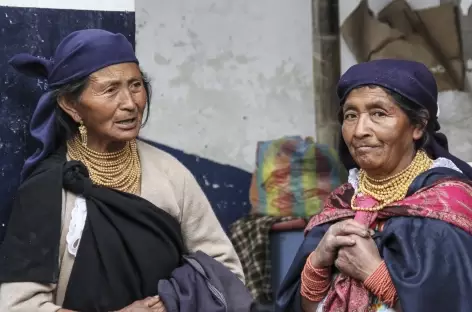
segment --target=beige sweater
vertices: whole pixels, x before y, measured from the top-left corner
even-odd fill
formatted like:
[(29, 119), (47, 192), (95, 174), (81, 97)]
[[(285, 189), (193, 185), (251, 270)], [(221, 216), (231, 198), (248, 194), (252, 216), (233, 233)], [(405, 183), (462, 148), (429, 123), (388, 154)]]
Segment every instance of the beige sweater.
[[(230, 241), (220, 225), (206, 197), (193, 176), (180, 162), (170, 155), (143, 142), (139, 142), (138, 147), (142, 170), (141, 196), (173, 216), (180, 222), (184, 242), (190, 252), (200, 250), (221, 262), (240, 278), (245, 281), (240, 262)], [(68, 251), (66, 247), (66, 236), (68, 232), (72, 209), (74, 208), (76, 198), (74, 194), (63, 191), (63, 218), (60, 245), (60, 274), (58, 283), (49, 285), (30, 282), (6, 283), (0, 285), (0, 312), (54, 312), (59, 310), (64, 299), (69, 277), (75, 258)]]

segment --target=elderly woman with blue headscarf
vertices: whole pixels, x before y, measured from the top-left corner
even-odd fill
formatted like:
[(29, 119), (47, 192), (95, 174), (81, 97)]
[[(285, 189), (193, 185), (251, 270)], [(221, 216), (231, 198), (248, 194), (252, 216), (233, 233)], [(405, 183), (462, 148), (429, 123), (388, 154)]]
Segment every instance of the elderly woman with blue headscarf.
[(169, 278), (172, 271), (180, 265), (183, 253), (200, 250), (220, 261), (243, 281), (241, 266), (237, 256), (201, 189), (189, 171), (173, 157), (136, 139), (143, 122), (144, 111), (150, 102), (150, 86), (140, 69), (131, 44), (123, 35), (96, 29), (74, 31), (59, 44), (52, 60), (24, 54), (16, 55), (9, 63), (20, 72), (34, 77), (47, 79), (49, 90), (41, 97), (31, 120), (31, 133), (43, 146), (25, 162), (22, 174), (22, 181), (13, 208), (5, 239), (0, 251), (0, 311), (118, 311), (163, 311), (163, 303), (156, 297), (158, 281)]
[(331, 312), (390, 311), (416, 312), (445, 311), (465, 312), (472, 311), (472, 302), (468, 296), (472, 290), (472, 168), (449, 153), (445, 136), (439, 133), (437, 97), (437, 87), (434, 77), (424, 65), (413, 61), (382, 59), (354, 65), (340, 79), (337, 90), (341, 106), (342, 137), (340, 155), (349, 172), (348, 183), (339, 187), (329, 196), (321, 213), (313, 217), (305, 231), (306, 236), (277, 295), (277, 311)]

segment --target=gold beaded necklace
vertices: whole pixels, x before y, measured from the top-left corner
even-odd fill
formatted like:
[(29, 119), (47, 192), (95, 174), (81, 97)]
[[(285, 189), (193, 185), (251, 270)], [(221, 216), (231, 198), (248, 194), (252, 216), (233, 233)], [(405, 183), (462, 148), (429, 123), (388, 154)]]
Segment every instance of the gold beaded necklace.
[(81, 161), (87, 167), (91, 179), (94, 184), (104, 186), (125, 192), (136, 194), (140, 193), (141, 173), (141, 168), (139, 156), (137, 150), (137, 145), (135, 140), (126, 143), (125, 147), (120, 151), (109, 153), (102, 153), (94, 151), (83, 145), (78, 136), (76, 136), (67, 142), (68, 152), (68, 156), (73, 160)]
[[(361, 169), (359, 172), (359, 185), (356, 193), (351, 200), (351, 206), (353, 210), (370, 211), (377, 211), (381, 210), (386, 206), (394, 202), (404, 199), (407, 193), (409, 187), (413, 180), (420, 174), (427, 170), (432, 166), (433, 162), (423, 150), (419, 150), (416, 154), (413, 160), (409, 166), (400, 172), (390, 177), (382, 179), (375, 179), (368, 177), (365, 171)], [(356, 207), (354, 204), (356, 198), (359, 193), (366, 195), (370, 195), (378, 201), (379, 205), (369, 208)]]

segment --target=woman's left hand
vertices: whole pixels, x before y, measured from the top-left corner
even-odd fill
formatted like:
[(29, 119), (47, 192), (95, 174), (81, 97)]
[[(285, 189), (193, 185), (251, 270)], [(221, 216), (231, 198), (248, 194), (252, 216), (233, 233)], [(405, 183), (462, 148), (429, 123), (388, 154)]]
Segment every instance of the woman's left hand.
[(151, 306), (150, 306), (152, 309), (152, 311), (161, 312), (167, 312), (167, 311), (164, 304), (160, 299), (159, 296), (156, 296), (156, 297), (158, 300), (158, 302)]
[(371, 237), (364, 238), (357, 235), (352, 235), (349, 237), (356, 241), (354, 245), (340, 248), (334, 265), (343, 273), (353, 278), (363, 282), (375, 271), (382, 261), (376, 245), (374, 241)]

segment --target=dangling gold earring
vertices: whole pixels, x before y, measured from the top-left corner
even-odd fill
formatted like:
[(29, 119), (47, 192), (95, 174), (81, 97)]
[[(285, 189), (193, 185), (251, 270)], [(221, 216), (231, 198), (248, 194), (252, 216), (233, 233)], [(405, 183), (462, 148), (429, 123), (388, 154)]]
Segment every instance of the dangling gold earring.
[(79, 128), (78, 128), (80, 135), (81, 138), (82, 144), (84, 147), (87, 147), (87, 130), (82, 120), (79, 123)]

